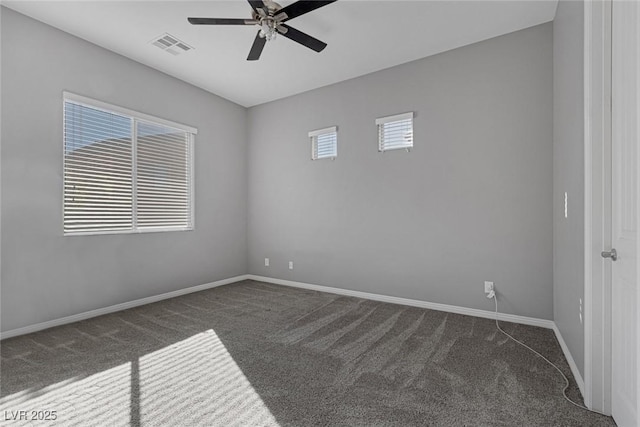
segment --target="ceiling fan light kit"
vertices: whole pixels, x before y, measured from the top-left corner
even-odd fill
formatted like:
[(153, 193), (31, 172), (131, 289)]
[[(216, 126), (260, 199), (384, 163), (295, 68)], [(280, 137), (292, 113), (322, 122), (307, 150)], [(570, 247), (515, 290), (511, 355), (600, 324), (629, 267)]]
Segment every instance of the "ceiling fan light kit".
[(252, 19), (220, 18), (187, 18), (192, 25), (256, 25), (260, 27), (247, 58), (248, 61), (258, 60), (267, 41), (274, 40), (279, 33), (283, 36), (317, 52), (322, 51), (327, 45), (323, 42), (284, 23), (289, 20), (297, 17), (334, 2), (338, 0), (317, 1), (301, 0), (284, 7), (270, 0), (247, 0), (252, 8)]

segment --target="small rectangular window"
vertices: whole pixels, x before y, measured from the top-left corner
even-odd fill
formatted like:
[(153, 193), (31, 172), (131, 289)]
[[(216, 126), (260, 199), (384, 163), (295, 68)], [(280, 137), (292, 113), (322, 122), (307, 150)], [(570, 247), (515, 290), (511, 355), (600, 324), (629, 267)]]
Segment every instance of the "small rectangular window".
[(189, 230), (193, 228), (193, 140), (196, 129), (71, 94), (64, 94), (64, 183), (63, 212), (64, 234), (120, 233), (150, 231)]
[(376, 119), (376, 124), (378, 128), (378, 151), (383, 152), (388, 150), (401, 149), (409, 149), (413, 147), (413, 112), (410, 112)]
[(315, 160), (327, 158), (335, 159), (337, 156), (337, 127), (332, 127), (309, 132), (309, 136), (311, 140), (312, 152), (312, 160)]

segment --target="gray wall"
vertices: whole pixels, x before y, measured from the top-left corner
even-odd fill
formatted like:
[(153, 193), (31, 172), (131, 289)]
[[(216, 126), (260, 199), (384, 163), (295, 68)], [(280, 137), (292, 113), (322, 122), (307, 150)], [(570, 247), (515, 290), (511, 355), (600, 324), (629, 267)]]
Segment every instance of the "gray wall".
[[(579, 300), (584, 297), (584, 112), (583, 42), (584, 8), (582, 1), (559, 1), (554, 26), (554, 216), (554, 319), (582, 375), (584, 362), (584, 330), (579, 318)], [(564, 192), (568, 193), (568, 218), (564, 217)]]
[[(2, 242), (2, 330), (8, 330), (89, 310), (243, 274), (247, 272), (246, 219), (246, 109), (173, 78), (7, 9), (2, 9)], [(197, 127), (195, 155), (196, 230), (188, 232), (62, 237), (62, 93), (63, 89), (135, 110)]]
[[(483, 280), (495, 280), (502, 312), (547, 319), (553, 319), (552, 154), (553, 69), (552, 24), (548, 23), (341, 83), (249, 109), (249, 212), (248, 216), (249, 270), (252, 274), (488, 310), (494, 309), (483, 293)], [(377, 153), (375, 118), (415, 110), (415, 148), (410, 152)], [(311, 161), (308, 131), (334, 125), (339, 127), (338, 160)], [(294, 271), (287, 270), (287, 261), (294, 260)], [(271, 259), (271, 267), (264, 267), (264, 257)]]
[[(7, 9), (2, 8), (2, 145), (1, 149), (2, 197), (2, 327), (3, 331), (182, 288), (247, 273), (489, 310), (493, 308), (482, 292), (483, 280), (495, 280), (503, 312), (548, 319), (553, 318), (552, 161), (552, 24), (546, 24), (247, 110), (161, 73)], [(62, 237), (62, 94), (65, 90), (200, 128), (196, 143), (196, 231), (188, 232)], [(377, 153), (375, 117), (415, 110), (415, 148), (410, 152)], [(311, 161), (307, 131), (333, 125), (339, 125), (339, 158), (335, 161)], [(296, 263), (293, 271), (286, 269), (289, 259)], [(271, 258), (271, 267), (263, 267), (264, 257)]]

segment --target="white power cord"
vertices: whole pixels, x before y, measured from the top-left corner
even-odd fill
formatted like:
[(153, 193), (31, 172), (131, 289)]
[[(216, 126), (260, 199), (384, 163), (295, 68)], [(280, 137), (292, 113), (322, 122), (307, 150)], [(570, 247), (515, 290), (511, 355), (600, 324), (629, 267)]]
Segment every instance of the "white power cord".
[(562, 391), (564, 398), (569, 402), (575, 406), (588, 411), (599, 413), (595, 411), (592, 411), (588, 408), (571, 400), (567, 395), (566, 392), (570, 384), (568, 379), (560, 369), (548, 359), (544, 356), (538, 352), (527, 345), (516, 339), (512, 336), (504, 331), (500, 326), (498, 322), (498, 311), (497, 298), (495, 292), (492, 290), (488, 293), (487, 298), (494, 299), (495, 305), (495, 320), (497, 329), (501, 332), (506, 336), (517, 343), (526, 348), (541, 358), (557, 370), (565, 381), (565, 386)]

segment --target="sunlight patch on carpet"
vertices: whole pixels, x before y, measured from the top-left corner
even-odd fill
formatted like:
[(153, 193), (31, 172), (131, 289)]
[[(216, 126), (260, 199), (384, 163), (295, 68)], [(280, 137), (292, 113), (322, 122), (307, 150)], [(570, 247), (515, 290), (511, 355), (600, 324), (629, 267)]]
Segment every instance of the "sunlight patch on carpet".
[[(180, 425), (186, 422), (206, 424), (206, 421), (214, 421), (219, 425), (278, 425), (275, 419), (249, 381), (213, 330), (208, 330), (204, 332), (144, 356), (140, 358), (140, 420), (142, 425), (152, 425), (165, 424)], [(188, 419), (184, 418), (187, 413)]]
[(50, 425), (79, 426), (85, 427), (96, 426), (216, 425), (233, 426), (257, 425), (266, 426), (279, 426), (276, 420), (224, 345), (213, 330), (209, 330), (112, 368), (84, 377), (70, 378), (43, 388), (23, 390), (0, 399), (0, 424), (7, 421), (13, 426)]
[(57, 425), (99, 426), (104, 425), (129, 425), (130, 417), (130, 377), (131, 363), (127, 362), (123, 364), (80, 379), (70, 379), (36, 390), (16, 393), (0, 399), (0, 411), (2, 422), (9, 422), (12, 426)]

